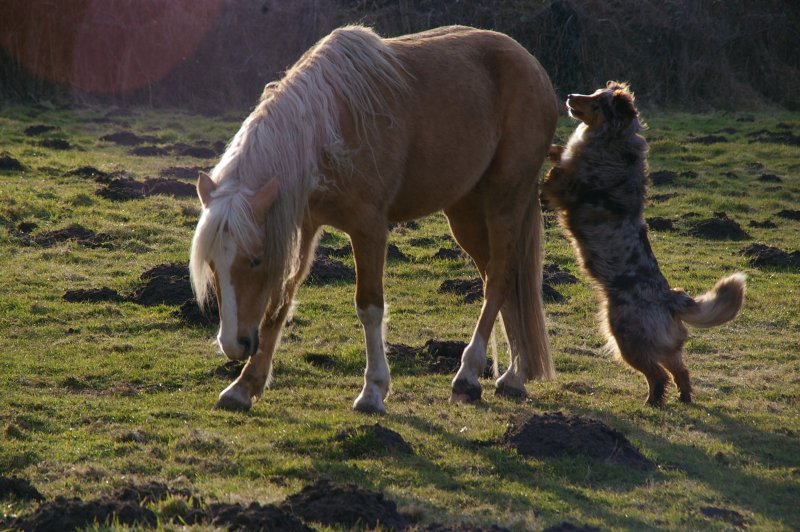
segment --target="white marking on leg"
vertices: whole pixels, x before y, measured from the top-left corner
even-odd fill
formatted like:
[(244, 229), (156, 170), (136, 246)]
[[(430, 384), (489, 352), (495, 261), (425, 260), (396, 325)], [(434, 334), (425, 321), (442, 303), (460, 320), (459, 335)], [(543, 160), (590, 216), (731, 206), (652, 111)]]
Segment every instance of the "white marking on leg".
[(236, 296), (230, 276), (231, 267), (236, 253), (236, 244), (230, 240), (223, 242), (220, 256), (215, 260), (217, 279), (221, 293), (221, 300), (219, 304), (221, 311), (220, 329), (218, 335), (218, 342), (223, 352), (231, 359), (240, 360), (242, 348), (239, 344), (237, 336), (237, 313)]
[(388, 363), (385, 355), (384, 334), (384, 308), (376, 306), (370, 306), (365, 309), (357, 308), (357, 315), (364, 329), (366, 349), (366, 367), (364, 375), (364, 388), (353, 404), (355, 410), (384, 412), (383, 400), (388, 393), (390, 384), (390, 373)]
[(461, 366), (453, 381), (464, 380), (472, 384), (479, 385), (478, 379), (483, 374), (486, 362), (486, 357), (487, 341), (476, 329), (470, 342), (465, 349), (462, 355)]

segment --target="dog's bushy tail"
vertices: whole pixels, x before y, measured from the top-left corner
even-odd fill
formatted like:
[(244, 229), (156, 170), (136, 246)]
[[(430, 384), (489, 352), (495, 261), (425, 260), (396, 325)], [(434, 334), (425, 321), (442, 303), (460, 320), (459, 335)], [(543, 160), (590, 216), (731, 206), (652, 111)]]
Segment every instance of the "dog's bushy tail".
[(717, 326), (732, 320), (738, 313), (743, 305), (746, 282), (746, 276), (742, 273), (736, 273), (719, 280), (711, 290), (696, 298), (692, 299), (682, 293), (682, 296), (690, 300), (677, 314), (681, 320), (694, 327), (705, 328)]

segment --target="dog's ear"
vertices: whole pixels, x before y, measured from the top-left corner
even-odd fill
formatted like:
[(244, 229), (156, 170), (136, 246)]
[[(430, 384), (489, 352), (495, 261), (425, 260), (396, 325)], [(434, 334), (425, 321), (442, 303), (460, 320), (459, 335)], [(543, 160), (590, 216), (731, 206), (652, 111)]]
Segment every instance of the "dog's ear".
[(629, 89), (627, 84), (616, 84), (612, 94), (612, 102), (613, 115), (612, 124), (613, 129), (620, 131), (626, 128), (632, 121), (638, 117), (638, 111), (635, 106), (633, 93)]
[(559, 163), (563, 152), (565, 148), (563, 145), (557, 145), (553, 144), (549, 149), (548, 155), (548, 159), (554, 164)]

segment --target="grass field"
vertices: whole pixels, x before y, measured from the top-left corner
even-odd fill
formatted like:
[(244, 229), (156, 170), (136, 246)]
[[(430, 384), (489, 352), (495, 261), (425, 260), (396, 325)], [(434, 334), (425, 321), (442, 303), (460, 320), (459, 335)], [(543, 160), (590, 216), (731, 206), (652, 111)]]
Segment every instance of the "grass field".
[[(106, 287), (128, 295), (141, 285), (140, 274), (161, 263), (186, 263), (199, 201), (162, 195), (116, 202), (96, 194), (105, 184), (68, 172), (88, 165), (106, 173), (125, 172), (140, 182), (170, 167), (210, 167), (216, 160), (180, 155), (176, 144), (209, 147), (232, 136), (243, 117), (204, 117), (146, 109), (4, 107), (0, 109), (0, 148), (25, 168), (0, 170), (0, 455), (0, 475), (28, 480), (50, 501), (59, 495), (92, 500), (123, 487), (157, 480), (204, 502), (276, 504), (322, 477), (382, 492), (420, 529), (432, 523), (537, 530), (565, 523), (609, 529), (798, 530), (800, 519), (800, 267), (754, 267), (740, 250), (757, 241), (790, 252), (800, 249), (800, 220), (790, 218), (800, 204), (800, 114), (723, 115), (655, 114), (648, 116), (651, 172), (664, 172), (652, 189), (645, 216), (664, 218), (674, 229), (650, 232), (653, 248), (670, 283), (697, 296), (725, 274), (744, 270), (749, 277), (745, 309), (735, 321), (713, 330), (693, 330), (685, 352), (695, 388), (695, 405), (680, 405), (673, 389), (661, 411), (643, 406), (647, 387), (642, 376), (604, 356), (597, 327), (595, 298), (557, 224), (548, 223), (545, 259), (578, 276), (579, 283), (554, 286), (566, 300), (545, 305), (558, 377), (553, 381), (528, 383), (529, 396), (523, 403), (493, 397), (491, 381), (484, 381), (484, 400), (476, 405), (448, 405), (451, 375), (432, 373), (410, 360), (393, 361), (393, 389), (383, 418), (354, 413), (349, 409), (362, 384), (363, 337), (353, 304), (353, 284), (346, 282), (301, 287), (295, 319), (287, 326), (274, 366), (275, 382), (248, 414), (211, 409), (229, 378), (216, 376), (224, 361), (212, 341), (215, 329), (185, 325), (171, 305), (144, 306), (129, 301), (65, 302), (66, 290)], [(388, 342), (420, 348), (428, 339), (468, 341), (480, 306), (437, 290), (445, 279), (470, 279), (477, 275), (467, 259), (433, 259), (439, 247), (452, 247), (443, 215), (433, 215), (414, 228), (393, 228), (390, 239), (410, 260), (390, 262), (387, 269)], [(656, 467), (643, 472), (587, 457), (529, 458), (497, 443), (516, 414), (558, 412), (596, 419), (622, 432)], [(751, 236), (743, 240), (703, 238), (689, 234), (693, 225), (722, 211)], [(173, 146), (164, 156), (134, 156), (129, 147), (98, 139), (119, 130), (158, 137), (145, 144)], [(389, 451), (362, 429), (338, 441), (337, 432), (377, 423), (398, 433), (412, 448), (411, 454)], [(164, 529), (180, 529), (189, 495), (147, 503)], [(36, 236), (78, 224), (102, 236), (99, 246), (75, 240), (48, 242)], [(6, 525), (38, 508), (36, 502), (11, 497), (1, 500)], [(67, 140), (68, 150), (42, 146), (46, 139)], [(344, 246), (345, 236), (331, 230), (327, 245)], [(557, 136), (565, 141), (572, 126), (564, 119)], [(52, 130), (26, 135), (31, 125), (54, 126)], [(501, 365), (508, 357), (500, 344)]]

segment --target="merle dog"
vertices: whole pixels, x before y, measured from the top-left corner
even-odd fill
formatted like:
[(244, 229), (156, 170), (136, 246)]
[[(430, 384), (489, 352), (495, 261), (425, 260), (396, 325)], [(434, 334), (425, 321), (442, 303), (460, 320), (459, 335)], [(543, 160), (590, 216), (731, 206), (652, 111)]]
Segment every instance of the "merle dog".
[(737, 273), (721, 279), (712, 290), (695, 299), (679, 289), (671, 289), (661, 272), (650, 245), (643, 213), (647, 181), (647, 143), (638, 133), (643, 127), (628, 84), (608, 81), (607, 86), (589, 95), (568, 95), (567, 104), (571, 116), (581, 121), (565, 147), (553, 146), (549, 155), (555, 165), (546, 176), (542, 188), (543, 197), (559, 214), (561, 225), (569, 236), (584, 271), (592, 279), (599, 297), (601, 325), (608, 340), (608, 348), (646, 376), (649, 386), (648, 405), (662, 406), (670, 371), (679, 390), (681, 402), (690, 403), (692, 394), (689, 373), (682, 359), (682, 352), (687, 333), (684, 323), (697, 327), (712, 327), (733, 319), (742, 307), (745, 289), (745, 275)]

